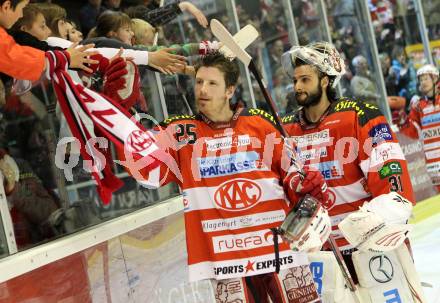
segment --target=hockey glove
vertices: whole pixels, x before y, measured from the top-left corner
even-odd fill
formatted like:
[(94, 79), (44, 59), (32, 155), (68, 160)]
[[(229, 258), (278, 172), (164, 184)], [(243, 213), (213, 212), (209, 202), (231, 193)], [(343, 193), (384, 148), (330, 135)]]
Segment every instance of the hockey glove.
[(397, 248), (403, 244), (412, 228), (407, 222), (412, 212), (413, 203), (394, 192), (381, 195), (364, 204), (358, 211), (351, 213), (338, 224), (339, 229), (343, 235), (351, 245), (362, 251), (386, 252)]
[(334, 205), (334, 200), (330, 199), (328, 190), (327, 185), (322, 175), (319, 171), (305, 167), (304, 170), (305, 176), (302, 180), (298, 172), (293, 172), (289, 173), (287, 177), (283, 181), (285, 189), (290, 201), (295, 203), (307, 194), (317, 199), (326, 209), (330, 209)]

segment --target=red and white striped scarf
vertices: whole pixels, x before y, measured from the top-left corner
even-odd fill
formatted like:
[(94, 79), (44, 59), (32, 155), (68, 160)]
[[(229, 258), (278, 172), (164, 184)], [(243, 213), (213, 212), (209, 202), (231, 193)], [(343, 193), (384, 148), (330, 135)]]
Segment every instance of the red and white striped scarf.
[(68, 53), (61, 51), (50, 51), (45, 53), (48, 64), (46, 71), (46, 75), (52, 82), (58, 101), (72, 133), (81, 143), (81, 154), (84, 160), (92, 161), (92, 174), (97, 183), (98, 193), (104, 204), (109, 204), (113, 192), (120, 188), (124, 183), (114, 175), (111, 169), (113, 163), (108, 150), (104, 152), (105, 160), (94, 145), (96, 141), (97, 135), (102, 136), (114, 143), (121, 150), (126, 149), (138, 158), (145, 157), (150, 157), (149, 168), (158, 167), (157, 157), (151, 158), (151, 156), (158, 154), (159, 150), (152, 133), (148, 131), (138, 122), (130, 117), (129, 112), (109, 98), (91, 90), (78, 83), (74, 83), (67, 72), (68, 62)]

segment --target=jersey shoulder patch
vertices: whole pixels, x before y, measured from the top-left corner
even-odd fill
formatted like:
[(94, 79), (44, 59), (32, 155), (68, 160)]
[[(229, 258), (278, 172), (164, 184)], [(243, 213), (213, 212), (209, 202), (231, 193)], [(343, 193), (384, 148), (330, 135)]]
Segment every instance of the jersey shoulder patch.
[(255, 108), (249, 108), (244, 110), (243, 109), (242, 115), (245, 116), (258, 116), (269, 122), (274, 126), (276, 127), (276, 122), (273, 116), (269, 113), (261, 109)]
[(299, 122), (299, 115), (300, 109), (297, 110), (289, 113), (288, 113), (281, 117), (281, 120), (283, 124), (289, 124)]
[(363, 126), (369, 122), (370, 120), (383, 115), (380, 110), (378, 106), (375, 104), (370, 103), (354, 99), (346, 98), (341, 98), (333, 104), (333, 112), (347, 112), (351, 111), (356, 113), (360, 125)]
[(174, 122), (176, 122), (193, 120), (197, 119), (195, 115), (175, 115), (177, 116), (172, 116), (160, 122), (160, 126), (165, 127), (166, 127)]

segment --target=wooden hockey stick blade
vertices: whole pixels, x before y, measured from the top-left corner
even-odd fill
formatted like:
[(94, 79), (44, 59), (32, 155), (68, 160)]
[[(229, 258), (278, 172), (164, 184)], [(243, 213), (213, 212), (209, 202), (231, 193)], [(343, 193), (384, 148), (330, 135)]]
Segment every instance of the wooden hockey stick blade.
[[(233, 38), (240, 47), (240, 48), (244, 49), (247, 47), (254, 41), (258, 38), (259, 34), (257, 30), (252, 25), (248, 24), (237, 32), (233, 37)], [(227, 57), (231, 58), (235, 58), (236, 56), (227, 46), (223, 45), (219, 50), (221, 52)]]
[(241, 61), (247, 66), (248, 66), (252, 59), (252, 57), (244, 51), (225, 27), (216, 19), (212, 19), (210, 23), (210, 27), (212, 32), (217, 39), (221, 42), (228, 48), (229, 48), (231, 52), (235, 54), (237, 58)]

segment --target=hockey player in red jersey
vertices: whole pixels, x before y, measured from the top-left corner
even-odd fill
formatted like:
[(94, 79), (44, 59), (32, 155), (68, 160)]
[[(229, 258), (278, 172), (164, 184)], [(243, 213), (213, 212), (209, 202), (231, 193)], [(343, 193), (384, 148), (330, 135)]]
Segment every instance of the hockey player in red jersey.
[[(287, 131), (299, 149), (299, 156), (304, 162), (306, 167), (313, 167), (320, 170), (328, 185), (332, 202), (329, 211), (332, 222), (332, 232), (352, 274), (355, 275), (351, 255), (355, 248), (339, 231), (338, 224), (351, 213), (358, 211), (363, 204), (384, 194), (394, 192), (414, 203), (413, 193), (404, 156), (394, 133), (376, 105), (347, 98), (337, 99), (335, 89), (340, 78), (345, 72), (344, 63), (334, 46), (325, 42), (319, 42), (304, 46), (295, 46), (282, 57), (283, 67), (293, 80), (296, 100), (301, 107), (296, 113), (286, 115), (283, 119)], [(390, 213), (381, 213), (385, 222), (392, 220)]]
[[(195, 85), (196, 102), (199, 113), (194, 116), (178, 116), (167, 119), (156, 130), (157, 143), (168, 152), (155, 169), (153, 163), (145, 170), (136, 160), (131, 158), (130, 151), (138, 147), (135, 139), (126, 143), (125, 155), (119, 154), (131, 175), (145, 186), (156, 187), (173, 181), (180, 185), (183, 192), (184, 211), (190, 281), (211, 279), (217, 302), (227, 297), (227, 302), (270, 302), (290, 302), (294, 298), (300, 302), (318, 302), (318, 298), (305, 254), (292, 251), (287, 243), (270, 230), (280, 226), (289, 211), (306, 192), (325, 202), (327, 196), (322, 175), (310, 170), (301, 182), (289, 182), (298, 176), (297, 172), (288, 173), (291, 161), (284, 149), (284, 142), (270, 115), (258, 109), (247, 109), (241, 103), (231, 107), (230, 101), (233, 96), (239, 74), (238, 65), (218, 52), (203, 56), (196, 68)], [(277, 263), (281, 271), (276, 275)], [(329, 223), (326, 230), (330, 231)]]
[(423, 142), (428, 172), (434, 185), (435, 185), (440, 192), (440, 104), (439, 71), (435, 66), (428, 64), (418, 69), (417, 74), (419, 85), (419, 89), (420, 95), (414, 96), (411, 100), (411, 107), (408, 124), (414, 129), (411, 133), (415, 134), (420, 133), (420, 138)]

